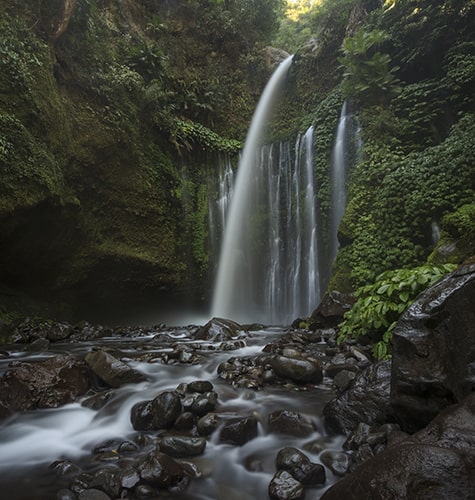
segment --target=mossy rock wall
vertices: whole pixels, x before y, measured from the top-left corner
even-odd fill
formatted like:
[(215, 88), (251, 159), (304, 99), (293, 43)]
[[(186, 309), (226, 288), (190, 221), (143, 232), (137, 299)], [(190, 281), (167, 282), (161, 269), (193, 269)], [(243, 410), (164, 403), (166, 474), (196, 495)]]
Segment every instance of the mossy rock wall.
[[(135, 302), (156, 304), (174, 297), (200, 301), (209, 295), (210, 279), (207, 224), (208, 176), (212, 175), (222, 153), (237, 155), (256, 101), (269, 72), (264, 63), (264, 42), (256, 30), (248, 48), (243, 37), (223, 41), (212, 36), (222, 28), (218, 18), (227, 14), (219, 4), (204, 10), (193, 0), (180, 7), (158, 2), (59, 1), (51, 2), (24, 2), (1, 6), (0, 61), (0, 303), (26, 310), (26, 303), (42, 302), (42, 313), (75, 317), (77, 312), (87, 314), (87, 305), (103, 306), (117, 304), (116, 311)], [(253, 75), (253, 82), (246, 80), (246, 72)]]

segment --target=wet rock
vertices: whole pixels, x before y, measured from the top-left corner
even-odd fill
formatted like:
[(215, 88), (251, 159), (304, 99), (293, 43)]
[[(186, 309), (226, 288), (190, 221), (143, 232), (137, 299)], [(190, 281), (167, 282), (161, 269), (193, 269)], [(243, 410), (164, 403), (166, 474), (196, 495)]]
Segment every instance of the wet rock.
[(200, 455), (204, 452), (206, 445), (206, 439), (200, 437), (178, 436), (165, 436), (159, 441), (160, 450), (165, 453), (173, 457), (190, 457)]
[(347, 454), (342, 452), (331, 450), (325, 450), (320, 454), (319, 458), (323, 464), (331, 470), (335, 475), (340, 476), (344, 476), (348, 471), (350, 463), (349, 458)]
[(147, 431), (152, 430), (167, 429), (171, 428), (182, 411), (181, 401), (179, 395), (173, 391), (165, 391), (152, 400), (141, 402), (134, 405), (131, 410), (131, 422), (135, 430)]
[(288, 410), (278, 410), (268, 415), (268, 429), (270, 433), (284, 434), (299, 437), (307, 437), (315, 431), (315, 427), (313, 423), (305, 419), (297, 412)]
[(88, 365), (94, 373), (110, 387), (117, 388), (125, 384), (142, 382), (146, 380), (146, 377), (141, 373), (136, 370), (131, 368), (126, 364), (116, 358), (109, 353), (102, 349), (91, 352), (86, 355), (85, 360)]
[(79, 396), (85, 394), (89, 387), (89, 380), (87, 368), (83, 362), (75, 359), (71, 356), (64, 354), (60, 354), (40, 362), (15, 362), (10, 365), (12, 367), (0, 378), (0, 399), (7, 408), (12, 411), (23, 411), (35, 408), (54, 408), (72, 402)]
[(286, 378), (299, 383), (308, 383), (317, 384), (321, 383), (323, 377), (322, 362), (313, 358), (306, 358), (302, 357), (297, 353), (292, 357), (280, 355), (277, 355), (271, 358), (270, 363), (277, 376), (284, 378)]
[(183, 468), (186, 475), (191, 478), (196, 479), (202, 478), (204, 476), (203, 472), (197, 464), (193, 462), (184, 460), (182, 460), (184, 459), (180, 460), (180, 464)]
[(343, 319), (344, 314), (352, 307), (355, 302), (354, 295), (344, 294), (335, 290), (326, 293), (317, 308), (312, 314), (310, 318), (310, 329), (315, 330), (318, 328), (324, 328), (333, 327), (339, 324)]
[(213, 318), (205, 325), (197, 330), (195, 337), (196, 340), (206, 340), (216, 342), (221, 342), (230, 340), (244, 334), (243, 327), (237, 323), (230, 320), (219, 318)]
[(256, 417), (250, 416), (251, 417), (236, 418), (226, 421), (221, 430), (220, 435), (220, 441), (226, 443), (241, 446), (256, 437), (258, 433), (258, 422)]
[(196, 415), (200, 417), (212, 411), (216, 408), (217, 402), (218, 397), (216, 392), (212, 391), (200, 395), (194, 400), (190, 408), (191, 412)]
[(391, 368), (391, 360), (379, 362), (363, 370), (355, 379), (350, 389), (328, 403), (324, 408), (323, 414), (327, 426), (336, 433), (347, 434), (355, 430), (360, 422), (373, 426), (380, 425), (392, 419), (392, 411), (389, 400)]
[(352, 363), (344, 357), (341, 363), (334, 363), (333, 361), (329, 363), (325, 366), (325, 375), (331, 378), (335, 378), (341, 371), (350, 371), (356, 374), (360, 370), (354, 361), (354, 359)]
[(457, 499), (472, 500), (475, 489), (475, 477), (472, 470), (475, 465), (475, 392), (461, 404), (455, 405), (444, 410), (424, 429), (405, 439), (396, 441), (376, 456), (363, 463), (350, 474), (344, 478), (325, 493), (321, 500), (338, 500), (345, 498), (360, 500), (385, 498), (444, 499)]
[(174, 425), (174, 429), (180, 431), (186, 430), (190, 430), (194, 427), (195, 423), (196, 417), (192, 412), (185, 412), (178, 416), (178, 417)]
[(276, 458), (276, 466), (278, 470), (286, 470), (296, 479), (304, 485), (316, 485), (325, 483), (326, 477), (324, 468), (321, 464), (312, 463), (306, 455), (296, 448), (290, 447), (286, 447), (279, 451)]
[(112, 397), (114, 393), (112, 390), (106, 390), (89, 397), (82, 402), (82, 406), (95, 410), (98, 410), (104, 407), (107, 403)]
[(58, 477), (70, 477), (81, 472), (81, 468), (79, 466), (68, 460), (60, 460), (56, 461), (49, 465), (49, 469), (53, 470)]
[(102, 491), (97, 489), (86, 489), (81, 492), (78, 497), (78, 500), (111, 500), (111, 497), (110, 497)]
[(391, 388), (391, 404), (402, 429), (411, 432), (421, 429), (442, 409), (455, 402), (459, 402), (475, 388), (475, 265), (462, 267), (445, 277), (421, 294), (402, 316), (394, 330), (393, 339), (393, 362)]
[(341, 393), (348, 389), (351, 385), (356, 376), (355, 372), (347, 370), (342, 370), (337, 373), (333, 380), (334, 384)]
[(154, 451), (145, 456), (139, 463), (137, 469), (140, 478), (152, 486), (160, 488), (167, 488), (171, 486), (176, 485), (184, 478), (184, 471), (180, 464), (170, 457), (162, 452)]
[(202, 436), (208, 436), (214, 432), (217, 428), (219, 424), (219, 416), (213, 413), (209, 413), (198, 420), (197, 427), (198, 433)]
[(187, 389), (186, 387), (187, 392), (195, 392), (203, 394), (206, 393), (213, 391), (214, 388), (212, 383), (208, 381), (204, 380), (197, 380), (199, 381), (194, 381), (188, 384), (187, 385)]
[(117, 451), (121, 454), (128, 453), (132, 453), (138, 451), (139, 448), (137, 444), (133, 442), (129, 441), (122, 441), (119, 446)]
[(99, 470), (95, 473), (94, 477), (89, 486), (91, 488), (99, 489), (107, 494), (112, 498), (116, 498), (120, 495), (121, 485), (121, 480), (119, 475), (119, 471), (117, 468), (108, 467)]
[(56, 493), (55, 500), (77, 500), (77, 497), (75, 493), (68, 489), (61, 489)]
[(70, 336), (72, 332), (72, 326), (67, 323), (53, 323), (48, 331), (46, 335), (48, 340), (54, 342), (64, 340)]
[(120, 471), (119, 478), (120, 484), (122, 488), (133, 489), (140, 481), (140, 477), (136, 469), (133, 466), (124, 468)]
[(288, 472), (284, 470), (276, 472), (269, 485), (268, 490), (269, 497), (273, 500), (300, 500), (305, 498), (305, 490), (303, 485), (298, 481)]
[(74, 493), (79, 494), (86, 489), (88, 489), (90, 484), (93, 479), (93, 475), (88, 473), (82, 473), (72, 478), (69, 487)]
[(37, 352), (46, 351), (49, 349), (50, 343), (48, 339), (44, 338), (38, 338), (28, 345), (27, 350), (33, 352)]
[(367, 439), (370, 433), (371, 429), (370, 425), (363, 422), (360, 422), (357, 427), (355, 431), (353, 431), (345, 442), (343, 446), (344, 449), (353, 450), (357, 450), (362, 444), (367, 442)]

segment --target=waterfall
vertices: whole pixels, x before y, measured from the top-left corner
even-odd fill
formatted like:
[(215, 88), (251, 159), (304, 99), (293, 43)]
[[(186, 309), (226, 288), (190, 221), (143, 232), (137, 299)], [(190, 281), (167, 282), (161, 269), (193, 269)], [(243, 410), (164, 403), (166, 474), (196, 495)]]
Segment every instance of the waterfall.
[(212, 315), (229, 318), (242, 322), (262, 322), (268, 324), (287, 324), (299, 316), (308, 316), (320, 300), (320, 277), (317, 252), (317, 221), (313, 166), (313, 127), (309, 128), (304, 135), (298, 137), (294, 145), (286, 142), (262, 146), (260, 134), (268, 119), (277, 93), (285, 78), (291, 60), (289, 57), (275, 72), (264, 92), (253, 119), (238, 170), (234, 192), (227, 220), (213, 303)]
[(217, 182), (215, 176), (210, 177), (209, 193), (216, 194), (208, 199), (208, 212), (210, 240), (210, 250), (212, 261), (217, 261), (219, 257), (219, 250), (224, 234), (225, 225), (230, 203), (232, 198), (234, 185), (234, 172), (229, 155), (224, 155), (218, 159), (218, 171)]
[(259, 241), (257, 232), (259, 224), (255, 217), (261, 214), (252, 202), (262, 198), (262, 192), (259, 188), (261, 179), (255, 179), (256, 166), (259, 162), (259, 152), (262, 139), (262, 133), (273, 109), (273, 105), (285, 81), (293, 57), (289, 57), (281, 63), (270, 79), (263, 93), (256, 110), (248, 133), (238, 170), (233, 196), (227, 220), (214, 294), (212, 310), (212, 316), (221, 316), (241, 321), (255, 321), (260, 319), (253, 317), (256, 312), (267, 313), (256, 309), (262, 304), (256, 304), (254, 300), (257, 289), (263, 285), (255, 279), (256, 265)]
[(346, 187), (348, 166), (347, 155), (348, 128), (349, 118), (347, 102), (345, 101), (342, 108), (338, 124), (337, 131), (332, 154), (331, 177), (331, 198), (330, 231), (331, 240), (330, 251), (330, 263), (332, 263), (337, 253), (339, 244), (338, 239), (338, 228), (345, 211), (346, 205)]
[(314, 181), (313, 158), (313, 140), (314, 130), (311, 126), (305, 134), (304, 146), (305, 154), (305, 219), (306, 223), (305, 228), (307, 240), (307, 251), (305, 261), (307, 267), (306, 272), (307, 279), (306, 296), (307, 299), (306, 310), (310, 312), (317, 306), (321, 299), (320, 280), (320, 270), (318, 253), (317, 238), (318, 230)]
[(440, 227), (436, 221), (432, 221), (431, 224), (431, 233), (432, 245), (435, 246), (438, 242), (440, 238)]

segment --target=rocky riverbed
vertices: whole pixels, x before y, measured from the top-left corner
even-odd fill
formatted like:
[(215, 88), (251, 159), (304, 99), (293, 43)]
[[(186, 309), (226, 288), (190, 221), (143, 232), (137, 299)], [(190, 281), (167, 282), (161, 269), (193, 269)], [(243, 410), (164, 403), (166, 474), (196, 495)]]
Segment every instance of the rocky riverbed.
[[(165, 496), (181, 498), (264, 498), (270, 494), (274, 498), (308, 495), (318, 498), (344, 471), (346, 462), (340, 450), (343, 438), (327, 431), (322, 420), (323, 406), (334, 397), (337, 388), (332, 379), (340, 372), (341, 384), (348, 384), (355, 374), (370, 363), (366, 353), (336, 348), (334, 329), (312, 331), (295, 328), (266, 328), (260, 325), (242, 325), (216, 318), (205, 325), (171, 328), (162, 325), (146, 328), (106, 328), (98, 325), (24, 321), (9, 332), (13, 342), (2, 347), (1, 362), (0, 396), (3, 420), (0, 430), (0, 450), (1, 486), (11, 499), (28, 498), (151, 498)], [(326, 451), (326, 466), (318, 457)]]
[(1, 334), (11, 340), (0, 349), (0, 489), (7, 499), (114, 499), (118, 498), (243, 499), (368, 499), (475, 498), (475, 404), (473, 370), (475, 362), (475, 266), (467, 266), (450, 275), (421, 295), (402, 317), (394, 333), (393, 359), (374, 363), (366, 346), (354, 344), (336, 345), (335, 323), (347, 307), (338, 294), (330, 295), (312, 318), (311, 329), (303, 329), (300, 321), (287, 328), (241, 325), (217, 317), (205, 325), (172, 328), (161, 325), (144, 328), (107, 328), (99, 325), (28, 321), (1, 327)]

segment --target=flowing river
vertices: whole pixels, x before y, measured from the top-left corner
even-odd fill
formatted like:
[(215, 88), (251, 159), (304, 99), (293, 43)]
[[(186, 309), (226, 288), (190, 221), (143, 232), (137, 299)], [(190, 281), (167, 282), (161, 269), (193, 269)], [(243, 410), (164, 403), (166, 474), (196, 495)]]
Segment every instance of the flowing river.
[[(323, 449), (341, 449), (341, 437), (327, 436), (321, 418), (323, 405), (334, 396), (331, 382), (325, 378), (320, 386), (302, 389), (289, 384), (264, 386), (261, 390), (238, 388), (218, 376), (217, 367), (227, 360), (259, 355), (267, 344), (281, 337), (284, 332), (282, 328), (262, 328), (233, 343), (194, 340), (192, 327), (162, 329), (158, 332), (148, 329), (140, 334), (127, 337), (112, 336), (85, 342), (52, 343), (47, 351), (34, 353), (7, 346), (0, 359), (1, 375), (5, 372), (12, 361), (38, 361), (66, 352), (81, 360), (92, 349), (103, 347), (117, 355), (130, 366), (146, 375), (147, 381), (123, 386), (113, 391), (113, 395), (101, 409), (94, 410), (81, 405), (81, 401), (55, 408), (16, 413), (2, 423), (0, 429), (0, 497), (11, 500), (22, 499), (54, 499), (59, 488), (64, 487), (50, 465), (57, 460), (69, 460), (84, 470), (93, 471), (96, 466), (103, 465), (104, 455), (90, 455), (96, 447), (110, 439), (134, 439), (139, 433), (133, 429), (130, 418), (130, 409), (138, 402), (153, 398), (163, 391), (176, 389), (179, 384), (200, 380), (210, 380), (218, 396), (218, 405), (215, 411), (223, 417), (255, 415), (259, 419), (258, 436), (242, 446), (235, 446), (219, 442), (218, 430), (208, 437), (204, 455), (190, 459), (201, 472), (201, 478), (192, 480), (186, 491), (173, 495), (173, 498), (242, 500), (268, 498), (268, 485), (276, 471), (275, 458), (278, 451), (285, 446), (300, 448), (314, 462), (319, 463), (319, 455)], [(294, 410), (314, 423), (316, 431), (305, 438), (269, 433), (266, 429), (266, 417), (275, 410)], [(193, 362), (166, 363), (167, 354), (178, 349), (194, 353)], [(327, 481), (322, 487), (307, 489), (307, 498), (319, 498), (328, 487), (337, 480), (327, 468)]]

